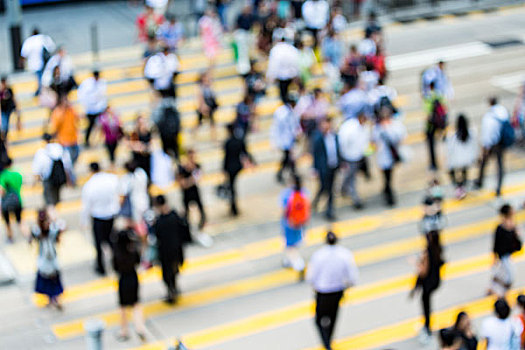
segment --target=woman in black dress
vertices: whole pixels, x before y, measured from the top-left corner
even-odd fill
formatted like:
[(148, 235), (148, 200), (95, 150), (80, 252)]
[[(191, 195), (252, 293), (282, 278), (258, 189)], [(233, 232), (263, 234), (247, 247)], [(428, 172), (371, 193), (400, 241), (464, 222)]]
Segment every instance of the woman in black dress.
[(121, 330), (117, 339), (120, 341), (125, 341), (129, 339), (128, 321), (126, 308), (133, 307), (135, 329), (139, 338), (143, 341), (145, 340), (145, 330), (143, 317), (139, 302), (139, 283), (136, 268), (140, 261), (140, 257), (137, 246), (135, 242), (135, 233), (131, 230), (124, 230), (117, 233), (114, 246), (113, 261), (113, 266), (119, 277), (118, 287), (119, 299), (119, 303), (121, 310)]
[(431, 339), (431, 328), (430, 324), (431, 310), (431, 296), (438, 288), (441, 281), (440, 270), (444, 262), (442, 255), (442, 248), (440, 241), (439, 233), (436, 231), (431, 231), (426, 234), (427, 245), (418, 262), (418, 274), (416, 284), (411, 294), (412, 296), (416, 290), (421, 289), (421, 297), (423, 312), (425, 320), (424, 326), (420, 334), (419, 339), (422, 344), (428, 344)]
[(141, 116), (137, 116), (135, 128), (132, 133), (130, 137), (130, 147), (132, 151), (132, 156), (138, 167), (143, 169), (147, 174), (149, 179), (151, 179), (151, 146), (152, 134), (146, 120)]
[(188, 149), (186, 156), (186, 160), (178, 166), (177, 180), (182, 190), (184, 206), (184, 216), (187, 222), (188, 221), (189, 213), (189, 206), (192, 202), (196, 204), (200, 213), (199, 230), (202, 230), (206, 222), (206, 216), (202, 202), (198, 185), (201, 174), (201, 168), (195, 159), (195, 151), (192, 149)]

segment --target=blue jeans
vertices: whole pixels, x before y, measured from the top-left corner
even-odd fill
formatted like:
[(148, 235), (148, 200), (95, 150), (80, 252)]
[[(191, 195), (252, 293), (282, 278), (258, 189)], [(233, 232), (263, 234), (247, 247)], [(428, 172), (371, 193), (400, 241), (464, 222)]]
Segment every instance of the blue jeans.
[(68, 146), (64, 147), (69, 154), (70, 156), (71, 161), (73, 165), (75, 164), (78, 158), (79, 154), (79, 147), (78, 145), (74, 145), (72, 146)]
[(35, 95), (39, 95), (41, 90), (42, 84), (42, 79), (44, 68), (43, 68), (40, 70), (35, 72), (37, 79), (38, 87), (36, 93), (35, 91)]
[(1, 114), (1, 130), (2, 134), (7, 135), (9, 128), (9, 122), (10, 116), (12, 112), (6, 112), (2, 111)]

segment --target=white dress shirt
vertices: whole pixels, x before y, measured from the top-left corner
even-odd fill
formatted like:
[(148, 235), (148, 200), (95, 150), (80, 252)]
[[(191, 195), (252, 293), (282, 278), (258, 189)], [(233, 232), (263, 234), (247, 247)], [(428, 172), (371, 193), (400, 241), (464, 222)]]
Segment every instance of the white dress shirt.
[(359, 76), (359, 80), (362, 86), (363, 90), (367, 92), (367, 93), (373, 90), (378, 84), (379, 79), (379, 75), (377, 71), (372, 70), (370, 71), (366, 71), (362, 72)]
[(328, 23), (329, 17), (329, 3), (325, 0), (317, 0), (315, 1), (311, 0), (307, 0), (302, 7), (302, 15), (306, 25), (306, 27), (320, 30), (321, 29), (325, 28)]
[(501, 130), (502, 122), (509, 120), (509, 114), (505, 107), (499, 104), (491, 107), (488, 112), (484, 115), (482, 120), (481, 135), (481, 142), (483, 147), (488, 149), (492, 147), (498, 143), (500, 139), (501, 135)]
[(372, 39), (366, 38), (365, 37), (358, 45), (358, 51), (361, 55), (366, 56), (372, 56), (376, 54), (376, 52), (377, 48), (375, 43)]
[(354, 162), (359, 161), (363, 158), (370, 141), (370, 131), (362, 125), (356, 118), (352, 118), (345, 121), (340, 127), (338, 135), (339, 149), (340, 154), (343, 160), (350, 162)]
[(356, 118), (360, 113), (364, 113), (368, 115), (370, 111), (370, 106), (368, 102), (368, 96), (363, 90), (358, 88), (354, 88), (342, 96), (337, 103), (338, 108), (340, 109), (344, 119)]
[(173, 75), (178, 72), (179, 68), (179, 61), (176, 55), (172, 53), (166, 55), (162, 52), (154, 55), (149, 58), (146, 63), (144, 70), (144, 74), (147, 79), (154, 79), (154, 89), (161, 90), (169, 88), (173, 78)]
[(281, 150), (289, 150), (293, 147), (296, 138), (300, 130), (299, 120), (297, 116), (289, 105), (281, 105), (275, 112), (273, 118), (273, 123), (271, 129), (271, 140), (273, 145)]
[(406, 127), (398, 120), (392, 120), (388, 125), (380, 125), (376, 124), (373, 129), (372, 138), (376, 145), (376, 153), (378, 166), (382, 170), (391, 169), (394, 163), (394, 160), (390, 149), (387, 144), (386, 139), (396, 146), (398, 146), (406, 136)]
[(347, 249), (343, 247), (335, 245), (326, 245), (313, 254), (307, 269), (307, 279), (312, 285), (316, 292), (325, 293), (339, 292), (357, 284), (359, 273), (352, 253)]
[(72, 164), (70, 159), (69, 152), (65, 152), (63, 147), (57, 143), (48, 143), (45, 147), (38, 150), (35, 154), (32, 164), (32, 170), (33, 174), (39, 176), (43, 180), (48, 179), (51, 174), (53, 162), (55, 160), (62, 160), (64, 167), (65, 171), (71, 174), (72, 170)]
[(267, 71), (266, 75), (269, 80), (276, 80), (274, 79), (283, 80), (292, 79), (298, 76), (299, 72), (299, 61), (300, 59), (299, 50), (289, 43), (283, 42), (279, 42), (270, 51)]
[(422, 92), (425, 97), (428, 97), (430, 94), (430, 83), (434, 81), (434, 89), (436, 93), (450, 100), (454, 96), (454, 91), (450, 82), (444, 71), (440, 69), (438, 65), (434, 65), (423, 72), (422, 79)]
[(21, 49), (21, 56), (27, 59), (27, 68), (32, 71), (35, 72), (43, 70), (44, 66), (43, 57), (43, 52), (44, 46), (51, 55), (54, 52), (56, 48), (55, 44), (49, 36), (41, 34), (37, 34), (29, 37), (24, 42)]
[(82, 188), (82, 200), (84, 219), (86, 220), (90, 217), (101, 219), (110, 219), (117, 215), (120, 209), (119, 184), (119, 178), (114, 174), (99, 172), (91, 176), (91, 177)]
[(101, 79), (96, 80), (93, 76), (83, 81), (80, 85), (78, 89), (78, 98), (85, 110), (85, 114), (100, 114), (106, 109), (107, 105), (107, 85), (105, 80)]

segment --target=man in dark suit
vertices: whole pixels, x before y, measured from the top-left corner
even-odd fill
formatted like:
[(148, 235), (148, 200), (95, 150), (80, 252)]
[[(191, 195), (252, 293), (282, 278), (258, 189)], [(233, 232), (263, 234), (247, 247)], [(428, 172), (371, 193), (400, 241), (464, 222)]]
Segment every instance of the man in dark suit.
[(333, 204), (333, 186), (337, 170), (339, 167), (339, 149), (337, 135), (333, 132), (330, 119), (327, 118), (320, 121), (319, 128), (313, 138), (313, 153), (314, 165), (319, 181), (319, 189), (312, 204), (313, 209), (317, 211), (317, 206), (320, 199), (323, 194), (328, 197), (327, 209), (325, 217), (331, 221), (335, 219)]
[(244, 164), (252, 164), (253, 160), (251, 156), (247, 151), (245, 143), (243, 139), (235, 135), (235, 128), (234, 124), (229, 124), (227, 127), (229, 136), (224, 145), (224, 158), (223, 169), (228, 179), (230, 194), (231, 216), (238, 216), (238, 210), (236, 202), (236, 196), (235, 183), (237, 176), (244, 167)]

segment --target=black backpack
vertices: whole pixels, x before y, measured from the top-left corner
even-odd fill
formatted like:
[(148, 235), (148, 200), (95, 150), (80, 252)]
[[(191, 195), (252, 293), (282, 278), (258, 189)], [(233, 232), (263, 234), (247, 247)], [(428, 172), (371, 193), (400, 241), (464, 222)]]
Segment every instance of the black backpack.
[(169, 106), (164, 108), (162, 117), (157, 126), (159, 130), (160, 134), (168, 136), (175, 136), (179, 134), (180, 128), (180, 118), (179, 113), (173, 106)]
[(42, 58), (44, 65), (45, 66), (51, 57), (51, 54), (45, 46), (44, 46), (42, 50)]
[(48, 179), (51, 184), (52, 185), (57, 188), (59, 188), (65, 184), (66, 184), (67, 180), (67, 178), (65, 170), (64, 165), (61, 159), (57, 159), (59, 160), (51, 160), (53, 161), (52, 168), (50, 175)]

